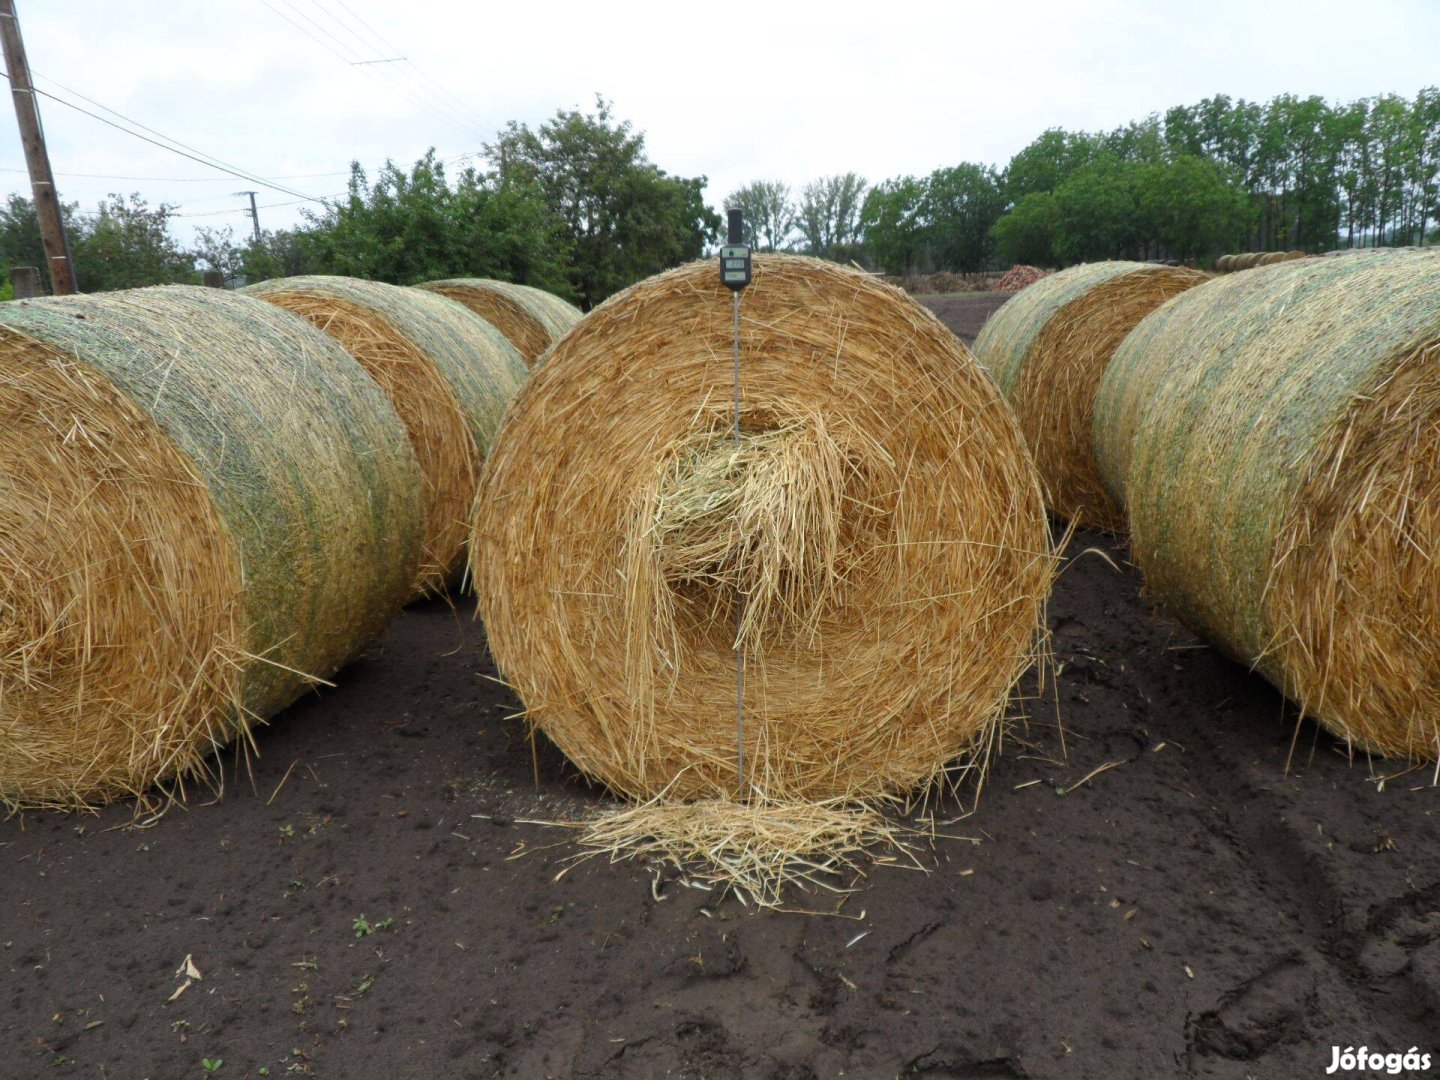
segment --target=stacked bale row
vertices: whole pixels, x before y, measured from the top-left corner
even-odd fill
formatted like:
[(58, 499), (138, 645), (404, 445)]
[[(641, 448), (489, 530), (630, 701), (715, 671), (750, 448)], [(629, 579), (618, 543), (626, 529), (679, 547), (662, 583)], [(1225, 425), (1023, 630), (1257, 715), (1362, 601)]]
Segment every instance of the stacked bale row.
[(1091, 430), (1094, 399), (1102, 376), (1117, 346), (1142, 318), (1174, 296), (1206, 280), (1207, 275), (1188, 269), (1124, 261), (1079, 265), (1035, 282), (991, 316), (975, 343), (975, 354), (991, 373), (1016, 414), (1044, 483), (1049, 507), (1057, 516), (1115, 532), (1124, 528), (1123, 514), (1107, 494), (1094, 456)]
[(416, 592), (437, 591), (457, 584), (463, 571), (467, 524), (486, 452), (508, 404), (526, 375), (520, 353), (495, 327), (449, 299), (433, 293), (343, 277), (307, 276), (266, 281), (248, 288), (244, 292), (298, 314), (339, 342), (385, 390), (406, 428), (421, 469), (424, 508), (423, 551)]
[(1223, 255), (1216, 260), (1214, 268), (1216, 273), (1227, 273), (1313, 257), (1299, 249), (1286, 252), (1251, 252)]
[(1380, 253), (1292, 263), (1215, 280), (1168, 303), (1128, 335), (1101, 383), (1094, 432), (1102, 474), (1128, 516), (1135, 556), (1153, 593), (1190, 626), (1241, 662), (1252, 665), (1310, 714), (1357, 748), (1389, 755), (1432, 758), (1440, 754), (1440, 265), (1437, 253)]
[[(409, 290), (330, 278), (274, 288), (279, 296), (340, 296), (325, 319), (306, 311), (331, 337), (279, 306), (224, 291), (178, 287), (0, 305), (0, 802), (13, 807), (82, 805), (145, 791), (159, 781), (178, 794), (214, 749), (239, 738), (370, 645), (414, 590), (460, 562), (458, 546), (444, 552), (434, 538), (433, 449), (424, 438), (453, 439), (469, 489), (455, 492), (450, 516), (464, 522), (488, 436), (524, 373), (519, 355), (494, 329), (449, 300)], [(353, 343), (365, 366), (340, 346)]]
[[(1039, 485), (1016, 422), (982, 369), (934, 317), (898, 290), (835, 264), (789, 256), (758, 256), (741, 306), (739, 435), (732, 430), (731, 300), (711, 263), (697, 263), (642, 282), (600, 306), (551, 350), (514, 403), (487, 465), (470, 550), (492, 653), (524, 701), (525, 715), (590, 776), (633, 798), (744, 800), (757, 807), (909, 793), (959, 756), (985, 748), (1013, 685), (1030, 661), (1053, 566)], [(742, 734), (737, 731), (737, 649), (744, 668)]]
[(0, 305), (0, 676), (0, 799), (9, 805), (74, 805), (142, 792), (159, 779), (198, 772), (212, 749), (242, 735), (251, 720), (271, 715), (370, 643), (409, 596), (419, 550), (417, 468), (402, 427), (380, 389), (335, 343), (279, 309), (215, 290), (169, 288)]
[(499, 329), (517, 349), (527, 367), (533, 366), (543, 353), (581, 319), (581, 311), (552, 293), (531, 287), (486, 279), (461, 278), (422, 283), (418, 288), (438, 293), (460, 303)]

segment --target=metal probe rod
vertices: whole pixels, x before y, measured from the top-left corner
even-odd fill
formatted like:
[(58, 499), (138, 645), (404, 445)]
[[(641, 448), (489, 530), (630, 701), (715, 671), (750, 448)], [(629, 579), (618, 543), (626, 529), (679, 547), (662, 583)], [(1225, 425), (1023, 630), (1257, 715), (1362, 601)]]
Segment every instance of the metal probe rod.
[[(744, 748), (744, 715), (743, 702), (745, 675), (745, 660), (741, 636), (745, 601), (743, 594), (737, 588), (735, 636), (736, 684), (736, 720), (738, 797), (743, 800), (746, 794)], [(740, 291), (736, 289), (733, 293), (732, 309), (733, 313), (733, 367), (734, 385), (733, 438), (735, 450), (738, 456), (741, 442), (740, 399), (741, 388), (740, 347)]]

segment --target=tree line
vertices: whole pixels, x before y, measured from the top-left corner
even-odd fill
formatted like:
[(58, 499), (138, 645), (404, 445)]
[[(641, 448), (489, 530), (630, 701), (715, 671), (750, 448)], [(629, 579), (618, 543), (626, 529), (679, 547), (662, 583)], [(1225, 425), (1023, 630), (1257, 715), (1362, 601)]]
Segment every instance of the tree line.
[[(931, 270), (970, 272), (1024, 263), (1055, 267), (1110, 257), (1205, 262), (1226, 251), (1425, 244), (1440, 237), (1440, 90), (1430, 87), (1409, 98), (1389, 94), (1343, 104), (1284, 94), (1263, 104), (1219, 95), (1102, 133), (1048, 129), (1002, 166), (968, 162), (872, 183), (853, 172), (819, 178), (796, 189), (775, 180), (759, 180), (730, 193), (724, 204), (744, 209), (750, 244), (762, 251), (797, 251), (901, 274)], [(705, 201), (706, 178), (671, 175), (649, 159), (643, 136), (598, 97), (593, 111), (562, 110), (536, 127), (509, 123), (473, 164), (451, 174), (432, 152), (406, 169), (388, 162), (372, 176), (353, 163), (347, 194), (303, 215), (302, 225), (238, 241), (233, 229), (199, 229), (188, 247), (173, 239), (176, 206), (151, 206), (138, 195), (112, 195), (93, 212), (63, 207), (82, 291), (197, 280), (204, 270), (218, 271), (232, 284), (300, 273), (337, 273), (402, 284), (455, 275), (493, 277), (543, 287), (589, 307), (636, 280), (701, 255), (720, 239), (720, 217)], [(0, 209), (0, 267), (46, 264), (30, 200), (12, 194)]]
[[(594, 111), (563, 110), (535, 128), (511, 122), (474, 164), (450, 174), (432, 151), (407, 169), (388, 162), (371, 178), (359, 163), (352, 164), (347, 194), (303, 215), (300, 227), (263, 232), (259, 238), (237, 239), (233, 228), (197, 229), (191, 245), (178, 244), (171, 232), (178, 208), (164, 204), (152, 207), (138, 195), (112, 195), (92, 214), (72, 204), (62, 206), (80, 291), (91, 292), (167, 283), (198, 283), (205, 271), (217, 271), (231, 284), (306, 273), (342, 274), (402, 285), (451, 276), (491, 277), (544, 288), (589, 307), (630, 283), (700, 255), (719, 232), (720, 216), (703, 202), (706, 179), (670, 175), (648, 159), (643, 135), (615, 117), (609, 103), (598, 99)], [(0, 211), (0, 268), (46, 264), (31, 200), (12, 193)]]
[(1423, 244), (1436, 241), (1440, 211), (1440, 91), (1431, 86), (1410, 99), (1390, 94), (1332, 106), (1321, 98), (1281, 95), (1264, 104), (1219, 95), (1102, 133), (1048, 129), (1001, 167), (970, 162), (938, 169), (924, 177), (899, 176), (871, 185), (853, 173), (816, 180), (796, 192), (776, 181), (756, 181), (730, 194), (727, 204), (742, 206), (752, 224), (750, 242), (763, 250), (794, 250), (874, 265), (896, 274), (939, 269), (969, 272), (1016, 263), (1056, 266), (1107, 258), (1208, 260), (1223, 252)]

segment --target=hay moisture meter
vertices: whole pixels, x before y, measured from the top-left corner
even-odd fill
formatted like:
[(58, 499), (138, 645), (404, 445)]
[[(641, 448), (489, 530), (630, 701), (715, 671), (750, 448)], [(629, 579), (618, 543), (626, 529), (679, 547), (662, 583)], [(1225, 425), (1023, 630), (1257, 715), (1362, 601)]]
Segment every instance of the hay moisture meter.
[[(752, 280), (751, 248), (744, 244), (743, 211), (739, 208), (730, 208), (728, 214), (727, 244), (720, 249), (721, 284), (732, 291), (733, 347), (733, 416), (732, 433), (735, 449), (738, 455), (741, 442), (741, 419), (740, 312), (741, 292)], [(744, 596), (738, 595), (736, 606), (735, 644), (736, 682), (737, 790), (737, 798), (743, 801), (746, 795), (744, 752), (743, 696), (744, 692), (744, 656), (741, 639), (744, 611)]]
[(720, 253), (722, 284), (736, 293), (737, 303), (739, 294), (752, 280), (751, 248), (743, 243), (743, 210), (736, 208), (728, 210), (728, 229), (727, 244), (721, 248)]

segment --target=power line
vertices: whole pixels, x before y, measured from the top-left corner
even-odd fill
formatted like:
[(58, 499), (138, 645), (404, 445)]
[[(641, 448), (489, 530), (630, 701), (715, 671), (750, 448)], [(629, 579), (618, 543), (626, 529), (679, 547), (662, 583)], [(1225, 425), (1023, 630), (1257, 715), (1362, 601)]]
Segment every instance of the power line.
[[(40, 78), (73, 96), (173, 145), (161, 147), (210, 167), (293, 196), (304, 197), (304, 193), (275, 184), (257, 177), (245, 170), (197, 148), (184, 143), (60, 83), (56, 80), (37, 72)], [(122, 130), (126, 129), (55, 95), (37, 88), (38, 92), (69, 107)], [(155, 142), (134, 131), (127, 132), (149, 142)]]
[[(53, 175), (62, 177), (154, 182), (187, 182), (228, 183), (235, 178), (231, 176), (197, 178), (189, 177), (162, 177), (60, 172)], [(307, 202), (323, 202), (349, 195), (347, 191), (316, 197), (304, 197), (285, 202), (261, 205), (260, 209), (289, 206)], [(323, 173), (297, 174), (286, 176), (270, 177), (269, 179), (317, 178), (335, 176), (348, 176), (350, 170)], [(452, 164), (469, 160), (479, 156), (479, 152), (470, 152), (439, 160), (440, 164)], [(207, 196), (187, 199), (186, 203), (170, 204), (181, 208), (192, 203), (233, 197), (228, 193), (223, 195)], [(205, 216), (209, 214), (249, 212), (241, 208), (233, 210), (206, 212), (194, 214), (181, 214), (175, 216)], [(14, 167), (0, 167), (0, 172), (26, 174), (27, 170)], [(76, 210), (77, 213), (94, 215), (98, 212)]]
[[(244, 214), (248, 215), (250, 211), (248, 207), (235, 207), (222, 210), (205, 211), (190, 213), (175, 213), (170, 216), (191, 218), (209, 216), (217, 216), (229, 214)], [(292, 206), (316, 200), (304, 199), (268, 204), (261, 204), (255, 209), (268, 209)], [(340, 193), (330, 196), (322, 197), (322, 201), (332, 199), (342, 198), (346, 193)]]
[[(216, 158), (209, 158), (203, 151), (185, 152), (193, 148), (127, 117), (117, 111), (73, 91), (68, 91), (106, 111), (155, 134), (173, 144), (158, 141), (88, 110), (46, 90), (34, 86), (33, 93), (44, 96), (64, 106), (141, 140), (208, 167), (306, 201), (322, 201), (317, 198), (266, 180), (225, 164)], [(187, 147), (183, 151), (176, 147)]]
[[(341, 47), (340, 49), (318, 37), (306, 27), (266, 0), (259, 2), (350, 67), (356, 58), (352, 49), (315, 20), (294, 6), (291, 0), (278, 0), (315, 27)], [(387, 83), (379, 73), (388, 71), (385, 65), (362, 67), (362, 71), (401, 96), (414, 107), (470, 138), (476, 134), (450, 117), (438, 111), (409, 92), (409, 88), (402, 79), (396, 91), (393, 83)]]
[[(463, 109), (458, 111), (438, 97), (431, 91), (412, 82), (409, 87), (427, 98), (429, 102), (468, 129), (470, 125), (470, 120)], [(369, 42), (344, 19), (338, 16), (320, 0), (311, 0), (314, 6), (358, 43), (363, 50), (369, 50), (374, 46)], [(388, 53), (394, 56), (394, 62), (405, 63), (415, 66), (399, 48), (381, 38), (366, 24), (373, 38), (380, 43), (379, 52), (383, 55)], [(394, 74), (405, 85), (403, 76), (386, 68), (383, 74)], [(294, 7), (294, 0), (280, 0), (290, 6)], [(378, 61), (362, 61), (358, 63), (375, 63)], [(417, 68), (422, 76), (428, 78), (423, 71)]]
[[(397, 52), (401, 52), (343, 0), (335, 0), (338, 6), (346, 12), (368, 32), (373, 40), (379, 44), (382, 50), (386, 49)], [(471, 106), (441, 84), (407, 57), (405, 61), (424, 79), (429, 82), (466, 112), (470, 112)]]
[[(407, 64), (422, 80), (460, 104), (458, 109), (449, 104), (432, 90), (416, 84), (413, 80), (407, 84), (399, 73), (387, 68), (383, 73), (388, 75), (392, 74), (444, 112), (453, 117), (473, 133), (478, 133), (472, 125), (469, 106), (449, 92), (422, 68), (409, 59), (398, 46), (379, 35), (377, 31), (342, 3), (342, 5), (351, 17), (365, 26), (372, 40), (368, 41), (348, 22), (331, 11), (322, 0), (311, 0), (315, 7), (353, 38), (365, 50), (371, 50), (378, 43), (380, 55), (393, 54), (395, 62)], [(361, 61), (358, 63), (388, 63), (391, 61)], [(289, 6), (294, 6), (294, 0), (281, 0)]]
[[(55, 172), (56, 176), (79, 178), (158, 182), (229, 183), (232, 177), (168, 177), (103, 174), (76, 172)], [(345, 175), (349, 174), (349, 169), (323, 173), (293, 174), (267, 177), (271, 180), (280, 180), (310, 178), (320, 178)], [(0, 172), (10, 172), (23, 173), (27, 170), (10, 167), (0, 167)]]
[(226, 167), (148, 137), (46, 91), (36, 88), (35, 92), (53, 100), (60, 104), (151, 144), (216, 170), (229, 173), (233, 177), (251, 182), (282, 193), (295, 196), (306, 201), (321, 201), (289, 188), (268, 182), (260, 178), (233, 168)]

